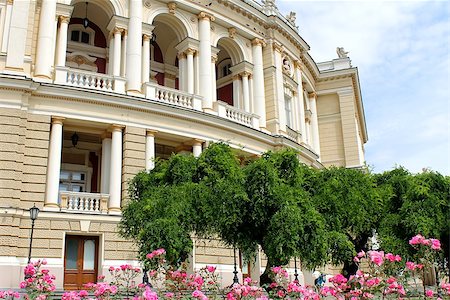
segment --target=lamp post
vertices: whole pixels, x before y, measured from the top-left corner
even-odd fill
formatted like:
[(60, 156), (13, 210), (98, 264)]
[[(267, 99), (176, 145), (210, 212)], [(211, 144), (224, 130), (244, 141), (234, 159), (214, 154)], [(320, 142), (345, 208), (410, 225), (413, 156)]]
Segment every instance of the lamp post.
[(31, 254), (32, 246), (33, 236), (35, 221), (37, 219), (39, 212), (40, 211), (38, 207), (35, 206), (35, 203), (32, 208), (31, 207), (29, 211), (30, 213), (30, 218), (32, 222), (31, 225), (30, 243), (29, 248), (28, 260), (28, 264), (30, 263), (31, 259)]
[(294, 275), (295, 277), (294, 282), (298, 283), (299, 282), (298, 279), (298, 275), (297, 266), (296, 257), (294, 257), (294, 263), (295, 271)]
[(234, 255), (234, 268), (233, 275), (234, 273), (233, 281), (233, 285), (236, 284), (240, 283), (239, 282), (237, 274), (238, 274), (237, 268), (236, 255), (236, 249), (237, 248), (233, 247)]

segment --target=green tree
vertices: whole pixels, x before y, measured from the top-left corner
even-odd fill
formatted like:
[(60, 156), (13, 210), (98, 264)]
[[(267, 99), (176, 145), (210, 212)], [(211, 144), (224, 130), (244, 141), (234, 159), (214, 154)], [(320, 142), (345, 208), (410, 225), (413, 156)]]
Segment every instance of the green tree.
[(408, 242), (410, 238), (417, 234), (421, 234), (426, 237), (433, 237), (441, 240), (444, 253), (440, 258), (440, 262), (443, 262), (444, 254), (449, 260), (450, 216), (450, 178), (433, 171), (427, 171), (414, 175), (400, 167), (388, 172), (375, 176), (379, 186), (384, 189), (385, 203), (384, 213), (378, 229), (382, 248), (386, 251), (400, 254), (406, 259), (412, 259), (415, 252)]
[(329, 260), (335, 264), (344, 263), (344, 275), (354, 274), (358, 267), (353, 263), (352, 259), (356, 252), (365, 248), (368, 239), (372, 234), (372, 230), (376, 227), (383, 205), (379, 192), (375, 185), (372, 175), (360, 169), (349, 169), (341, 167), (332, 167), (328, 169), (316, 170), (311, 170), (308, 179), (307, 188), (310, 192), (316, 209), (322, 214), (326, 221), (326, 237), (328, 248)]
[(306, 193), (301, 190), (301, 169), (295, 152), (287, 150), (273, 153), (269, 152), (262, 157), (242, 164), (229, 146), (220, 143), (210, 145), (197, 160), (190, 156), (173, 155), (169, 160), (157, 162), (154, 170), (150, 173), (142, 172), (133, 179), (130, 186), (130, 201), (124, 209), (120, 229), (121, 234), (136, 241), (141, 259), (154, 248), (166, 247), (168, 263), (176, 265), (186, 258), (192, 247), (191, 233), (201, 237), (217, 236), (226, 244), (240, 249), (249, 259), (255, 252), (259, 244), (268, 258), (268, 266), (262, 277), (262, 282), (267, 282), (270, 266), (287, 264), (293, 256), (299, 257), (304, 263), (311, 266), (321, 264), (325, 262), (324, 221), (320, 214), (314, 209)]

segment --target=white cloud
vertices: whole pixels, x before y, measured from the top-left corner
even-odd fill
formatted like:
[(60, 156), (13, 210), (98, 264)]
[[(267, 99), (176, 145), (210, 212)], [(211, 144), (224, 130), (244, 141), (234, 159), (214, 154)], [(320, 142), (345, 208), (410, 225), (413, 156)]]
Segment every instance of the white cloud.
[(449, 45), (450, 27), (450, 3), (445, 1), (298, 1), (278, 0), (277, 5), (284, 15), (291, 10), (296, 11), (300, 33), (311, 47), (310, 53), (316, 61), (330, 60), (337, 57), (335, 50), (337, 46), (343, 46), (349, 53), (354, 65), (359, 68), (369, 136), (369, 142), (366, 146), (366, 160), (379, 172), (400, 164), (415, 172), (420, 171), (422, 167), (429, 167), (445, 174), (450, 174), (449, 154), (450, 150), (450, 87), (449, 81), (450, 67)]

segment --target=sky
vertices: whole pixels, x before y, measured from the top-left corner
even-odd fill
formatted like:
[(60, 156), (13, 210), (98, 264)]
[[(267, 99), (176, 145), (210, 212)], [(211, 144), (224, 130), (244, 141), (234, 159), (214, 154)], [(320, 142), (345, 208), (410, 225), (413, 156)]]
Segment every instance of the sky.
[(421, 172), (424, 167), (450, 176), (450, 1), (402, 0), (369, 0), (347, 1), (330, 0), (326, 1), (286, 0), (277, 0), (276, 5), (282, 14), (286, 15), (291, 11), (295, 11), (300, 34), (310, 46), (310, 53), (316, 62), (327, 61), (337, 58), (336, 46), (344, 47), (352, 61), (352, 65), (358, 67), (369, 140), (365, 145), (365, 154), (366, 162), (375, 173), (391, 170), (396, 166), (402, 166), (414, 173)]

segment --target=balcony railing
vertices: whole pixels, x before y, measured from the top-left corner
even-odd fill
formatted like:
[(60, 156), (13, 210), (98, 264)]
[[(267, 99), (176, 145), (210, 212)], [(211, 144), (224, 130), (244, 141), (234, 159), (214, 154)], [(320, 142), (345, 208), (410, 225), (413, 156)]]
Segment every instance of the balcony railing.
[(82, 70), (65, 67), (55, 67), (55, 83), (78, 87), (98, 90), (105, 91), (123, 93), (125, 92), (125, 79), (120, 77), (116, 77), (104, 74), (98, 73)]
[(288, 126), (286, 126), (286, 129), (287, 137), (294, 141), (298, 143), (301, 143), (301, 136), (300, 132), (297, 131), (293, 129)]
[(182, 107), (198, 110), (202, 111), (202, 98), (199, 96), (163, 86), (158, 85), (154, 83), (145, 83), (145, 90), (146, 98), (163, 102), (169, 104)]
[(99, 214), (102, 213), (106, 214), (108, 210), (108, 202), (109, 196), (110, 195), (106, 194), (75, 192), (64, 191), (60, 192), (61, 206), (61, 210), (71, 212), (91, 213), (95, 213)]
[(218, 100), (218, 101), (214, 103), (214, 108), (217, 112), (219, 116), (247, 126), (255, 128), (259, 128), (259, 117), (253, 114), (239, 109), (235, 107), (231, 106), (226, 103), (222, 101)]

